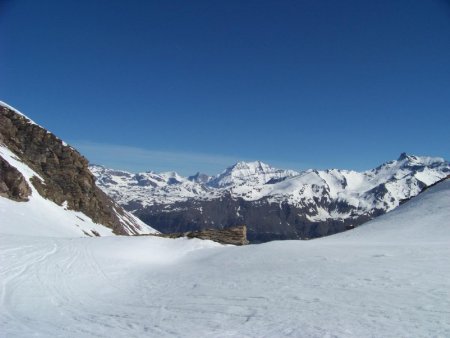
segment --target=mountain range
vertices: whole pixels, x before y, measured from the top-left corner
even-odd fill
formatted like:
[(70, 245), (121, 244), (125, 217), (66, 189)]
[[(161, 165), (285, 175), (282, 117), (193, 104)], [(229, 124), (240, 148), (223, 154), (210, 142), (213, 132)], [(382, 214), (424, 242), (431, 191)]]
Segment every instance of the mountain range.
[(30, 219), (41, 222), (44, 227), (52, 227), (58, 233), (60, 220), (73, 231), (90, 236), (109, 234), (132, 235), (152, 233), (156, 230), (166, 234), (191, 232), (208, 229), (222, 229), (246, 225), (248, 240), (253, 243), (282, 239), (307, 239), (324, 236), (350, 229), (396, 208), (404, 201), (418, 194), (425, 188), (450, 175), (450, 163), (441, 158), (401, 154), (397, 160), (387, 162), (374, 169), (362, 172), (335, 169), (298, 171), (278, 169), (259, 161), (237, 163), (214, 176), (199, 173), (185, 178), (175, 172), (157, 173), (153, 172), (135, 173), (110, 169), (96, 165), (88, 166), (88, 161), (72, 147), (7, 104), (0, 102), (0, 193), (4, 220), (10, 225), (24, 220), (23, 213), (29, 216), (26, 222), (30, 223)]
[(253, 243), (281, 239), (306, 239), (324, 236), (350, 229), (397, 207), (404, 201), (418, 194), (426, 187), (450, 175), (450, 163), (439, 157), (414, 156), (402, 153), (398, 159), (387, 162), (373, 169), (362, 172), (335, 169), (298, 171), (278, 169), (259, 161), (237, 163), (214, 177), (199, 173), (189, 177), (184, 177), (174, 172), (155, 173), (150, 171), (136, 174), (95, 165), (89, 167), (97, 179), (98, 186), (126, 209), (154, 228), (164, 233), (181, 232), (214, 228), (220, 229), (242, 224), (246, 224), (248, 239)]

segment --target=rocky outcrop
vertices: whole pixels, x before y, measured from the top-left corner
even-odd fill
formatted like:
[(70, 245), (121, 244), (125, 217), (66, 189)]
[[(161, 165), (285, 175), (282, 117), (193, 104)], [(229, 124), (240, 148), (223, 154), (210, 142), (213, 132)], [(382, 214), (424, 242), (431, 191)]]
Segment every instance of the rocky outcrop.
[(12, 166), (5, 160), (0, 156), (0, 196), (8, 198), (12, 200), (21, 202), (30, 200), (28, 198), (31, 194), (31, 189), (23, 176), (16, 168)]
[[(31, 181), (40, 195), (60, 205), (66, 202), (69, 209), (80, 211), (90, 217), (94, 222), (102, 224), (113, 229), (114, 233), (124, 235), (137, 233), (136, 229), (140, 227), (133, 218), (126, 214), (122, 208), (114, 202), (102, 191), (96, 186), (94, 177), (88, 169), (88, 161), (75, 150), (54, 135), (14, 110), (0, 104), (0, 144), (4, 144), (11, 151), (16, 154), (18, 158), (37, 173), (43, 180), (34, 176)], [(3, 185), (1, 189), (7, 197), (23, 200), (28, 196), (29, 192), (23, 183), (23, 179), (18, 178), (17, 174), (9, 168), (4, 171), (2, 166)], [(18, 181), (14, 183), (11, 177), (15, 177)]]
[(179, 237), (196, 238), (206, 240), (211, 240), (223, 244), (230, 244), (239, 246), (249, 244), (249, 242), (247, 239), (247, 229), (245, 225), (240, 226), (236, 226), (223, 229), (207, 229), (196, 231), (192, 231), (181, 233), (160, 234), (156, 235), (160, 237), (171, 238), (181, 238)]

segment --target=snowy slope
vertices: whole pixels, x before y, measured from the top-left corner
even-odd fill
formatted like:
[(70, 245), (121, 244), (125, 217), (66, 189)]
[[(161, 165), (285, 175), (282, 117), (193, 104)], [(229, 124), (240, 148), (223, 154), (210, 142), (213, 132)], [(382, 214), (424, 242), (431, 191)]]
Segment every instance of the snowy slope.
[(18, 202), (5, 198), (0, 197), (0, 230), (2, 233), (26, 235), (37, 236), (47, 236), (64, 237), (94, 235), (92, 231), (96, 232), (100, 235), (113, 235), (111, 229), (95, 223), (88, 217), (80, 212), (68, 210), (64, 206), (60, 206), (40, 196), (29, 179), (34, 176), (38, 177), (40, 176), (23, 163), (10, 151), (5, 146), (0, 146), (0, 156), (4, 158), (8, 163), (20, 171), (33, 191), (28, 202)]
[(225, 247), (206, 241), (144, 237), (114, 237), (63, 239), (0, 235), (0, 271), (2, 287), (0, 310), (0, 335), (7, 337), (39, 336), (92, 337), (361, 337), (450, 337), (450, 184), (448, 180), (430, 189), (397, 209), (357, 229), (326, 238), (308, 241), (285, 241), (239, 247)]
[(329, 240), (334, 241), (347, 241), (357, 243), (373, 243), (375, 242), (392, 243), (425, 244), (432, 242), (439, 242), (446, 245), (450, 243), (450, 179), (447, 179), (433, 187), (432, 187), (393, 211), (377, 218), (351, 231), (346, 232), (330, 237)]

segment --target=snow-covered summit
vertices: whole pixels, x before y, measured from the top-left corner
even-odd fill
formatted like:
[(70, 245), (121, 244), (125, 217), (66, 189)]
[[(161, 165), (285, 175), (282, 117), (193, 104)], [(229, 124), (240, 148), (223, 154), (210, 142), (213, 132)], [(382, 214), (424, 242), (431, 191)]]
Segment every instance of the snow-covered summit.
[(441, 163), (446, 161), (443, 158), (439, 157), (418, 156), (413, 155), (402, 152), (397, 160), (398, 162), (409, 163), (426, 164), (437, 163)]
[(134, 174), (127, 171), (113, 170), (97, 165), (91, 165), (90, 170), (97, 178), (97, 184), (115, 199), (125, 206), (128, 202), (138, 201), (143, 205), (164, 204), (177, 202), (192, 198), (217, 198), (226, 190), (237, 196), (241, 196), (251, 194), (253, 189), (264, 185), (281, 181), (288, 177), (292, 177), (299, 174), (295, 171), (274, 168), (260, 161), (253, 162), (239, 162), (223, 171), (221, 174), (211, 177), (205, 174), (198, 173), (192, 176), (184, 177), (174, 172), (164, 172), (160, 173), (148, 172)]
[(260, 161), (255, 161), (253, 162), (239, 162), (228, 168), (212, 179), (209, 183), (210, 186), (218, 188), (231, 187), (235, 187), (245, 185), (253, 186), (262, 185), (272, 180), (279, 180), (293, 176), (298, 175), (298, 171), (278, 169), (271, 166)]

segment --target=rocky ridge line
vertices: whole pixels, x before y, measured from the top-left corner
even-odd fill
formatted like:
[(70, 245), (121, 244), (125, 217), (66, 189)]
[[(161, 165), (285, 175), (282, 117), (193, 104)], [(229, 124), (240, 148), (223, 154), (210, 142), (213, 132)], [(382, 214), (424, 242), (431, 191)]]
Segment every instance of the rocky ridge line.
[[(20, 113), (6, 105), (0, 104), (0, 142), (13, 152), (18, 158), (42, 177), (43, 181), (33, 176), (32, 183), (40, 195), (60, 205), (66, 202), (69, 209), (82, 212), (88, 216), (95, 222), (111, 228), (115, 234), (122, 235), (137, 234), (143, 225), (124, 211), (119, 205), (114, 202), (101, 190), (95, 185), (95, 178), (88, 169), (88, 161), (74, 149), (66, 144), (53, 134), (36, 124)], [(0, 180), (0, 190), (4, 196), (12, 199), (25, 201), (27, 197), (31, 192), (29, 187), (25, 187), (23, 177), (7, 166), (2, 160), (2, 174)]]

